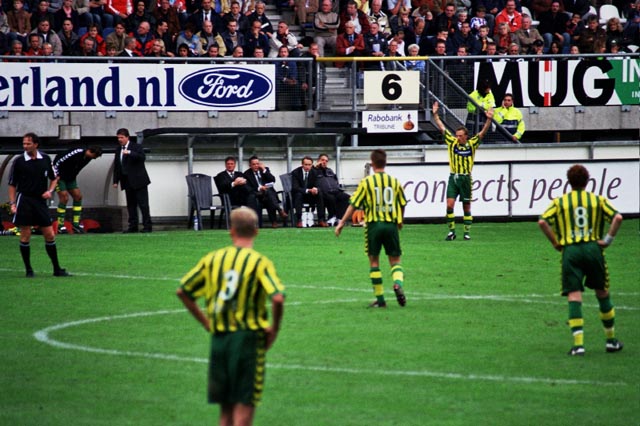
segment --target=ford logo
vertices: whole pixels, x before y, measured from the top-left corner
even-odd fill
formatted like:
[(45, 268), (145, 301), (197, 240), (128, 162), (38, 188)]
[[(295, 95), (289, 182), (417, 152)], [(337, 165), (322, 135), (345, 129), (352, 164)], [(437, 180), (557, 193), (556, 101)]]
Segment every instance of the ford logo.
[(202, 105), (214, 107), (236, 107), (248, 105), (258, 102), (270, 95), (274, 88), (273, 82), (261, 74), (250, 69), (220, 67), (206, 69), (189, 75), (182, 79), (179, 85), (179, 91), (181, 95), (193, 102)]

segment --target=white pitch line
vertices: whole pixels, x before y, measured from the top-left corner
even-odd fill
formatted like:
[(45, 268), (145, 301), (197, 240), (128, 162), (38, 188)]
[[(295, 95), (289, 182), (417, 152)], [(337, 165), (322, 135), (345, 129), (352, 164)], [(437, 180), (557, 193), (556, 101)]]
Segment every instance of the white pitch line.
[[(167, 354), (118, 350), (93, 347), (62, 342), (54, 339), (49, 336), (51, 332), (82, 325), (100, 322), (168, 314), (185, 313), (184, 309), (176, 309), (126, 314), (85, 319), (54, 325), (38, 331), (33, 334), (36, 340), (54, 347), (65, 349), (116, 356), (139, 357), (143, 358), (185, 362), (208, 363), (208, 358), (189, 357)], [(547, 384), (576, 385), (621, 386), (626, 386), (627, 382), (610, 382), (568, 379), (557, 379), (541, 377), (517, 377), (494, 375), (451, 373), (424, 370), (416, 371), (376, 370), (377, 374), (390, 376), (427, 377), (446, 379), (481, 381), (508, 382), (532, 384), (537, 383)], [(370, 370), (338, 367), (311, 366), (292, 364), (276, 364), (268, 363), (269, 368), (288, 370), (298, 370), (328, 373), (367, 375), (371, 374)], [(331, 303), (351, 302), (354, 300), (348, 299), (335, 301)]]

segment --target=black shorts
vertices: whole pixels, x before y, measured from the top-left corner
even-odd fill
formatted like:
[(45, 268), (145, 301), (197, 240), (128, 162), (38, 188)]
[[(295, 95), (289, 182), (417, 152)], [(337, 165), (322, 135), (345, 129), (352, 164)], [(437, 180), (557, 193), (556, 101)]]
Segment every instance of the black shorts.
[(52, 222), (51, 216), (45, 199), (28, 196), (19, 193), (16, 203), (16, 212), (12, 220), (15, 225), (20, 226), (37, 226), (44, 227), (51, 226)]

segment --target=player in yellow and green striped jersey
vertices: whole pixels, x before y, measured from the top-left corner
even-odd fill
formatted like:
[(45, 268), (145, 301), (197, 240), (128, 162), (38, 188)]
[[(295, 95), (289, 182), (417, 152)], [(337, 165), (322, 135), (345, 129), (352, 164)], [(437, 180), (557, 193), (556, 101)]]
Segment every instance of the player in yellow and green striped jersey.
[[(233, 245), (212, 252), (203, 257), (194, 268), (183, 277), (177, 294), (191, 314), (212, 334), (208, 388), (209, 403), (221, 403), (220, 424), (250, 424), (262, 394), (266, 362), (266, 353), (277, 337), (283, 314), (284, 288), (271, 261), (252, 248), (258, 230), (258, 216), (252, 209), (243, 207), (232, 211), (230, 233)], [(271, 300), (272, 325), (269, 324), (266, 306), (267, 297)], [(206, 313), (201, 310), (195, 301), (199, 298), (204, 298), (206, 305)]]
[(473, 219), (471, 211), (472, 192), (471, 188), (472, 180), (471, 174), (473, 167), (476, 150), (490, 127), (493, 115), (492, 108), (485, 112), (487, 118), (481, 131), (469, 139), (467, 127), (461, 126), (455, 132), (455, 136), (448, 131), (438, 115), (439, 104), (435, 102), (432, 108), (433, 121), (443, 134), (445, 143), (447, 144), (450, 168), (450, 174), (447, 187), (446, 218), (449, 231), (445, 240), (450, 241), (456, 239), (454, 205), (458, 196), (463, 205), (464, 240), (470, 240), (470, 230)]
[[(607, 265), (604, 256), (603, 249), (611, 244), (622, 222), (623, 218), (605, 197), (599, 196), (585, 190), (590, 174), (583, 165), (574, 165), (567, 172), (568, 180), (572, 188), (570, 192), (556, 198), (541, 216), (538, 222), (542, 231), (556, 250), (562, 252), (562, 295), (567, 296), (569, 307), (569, 323), (574, 342), (569, 354), (581, 356), (585, 354), (583, 333), (582, 296), (585, 286), (594, 290), (599, 304), (600, 316), (604, 327), (606, 339), (605, 348), (607, 352), (616, 352), (622, 350), (623, 344), (615, 338), (614, 326), (615, 320), (615, 311), (609, 295), (609, 278)], [(608, 233), (604, 234), (604, 221), (610, 222)]]
[(404, 273), (401, 263), (401, 250), (399, 236), (399, 230), (403, 225), (403, 217), (406, 200), (403, 188), (398, 180), (385, 172), (386, 162), (386, 152), (382, 150), (374, 150), (371, 154), (371, 162), (374, 174), (365, 178), (360, 182), (356, 191), (350, 198), (350, 204), (335, 230), (336, 236), (339, 236), (346, 222), (356, 209), (364, 209), (366, 226), (365, 231), (365, 251), (369, 258), (370, 266), (370, 278), (376, 299), (369, 307), (386, 308), (379, 257), (383, 245), (391, 266), (391, 272), (394, 283), (393, 287), (398, 303), (402, 306), (406, 306), (406, 299), (403, 288), (404, 280)]

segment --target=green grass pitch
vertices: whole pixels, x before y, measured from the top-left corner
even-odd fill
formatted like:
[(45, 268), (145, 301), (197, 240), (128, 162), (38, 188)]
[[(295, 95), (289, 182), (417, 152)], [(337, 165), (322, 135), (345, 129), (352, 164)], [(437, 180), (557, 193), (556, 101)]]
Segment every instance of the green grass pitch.
[[(626, 219), (613, 245), (607, 251), (618, 337), (626, 343), (622, 353), (605, 354), (603, 332), (593, 291), (586, 292), (584, 305), (586, 357), (577, 359), (565, 355), (573, 342), (567, 324), (567, 301), (559, 295), (560, 254), (552, 249), (534, 222), (473, 224), (472, 241), (445, 242), (446, 225), (408, 225), (401, 231), (407, 307), (399, 308), (392, 293), (388, 263), (382, 265), (388, 310), (366, 309), (373, 298), (363, 246), (363, 229), (348, 227), (338, 240), (329, 228), (261, 230), (255, 247), (272, 259), (287, 288), (283, 329), (269, 354), (265, 394), (255, 417), (255, 425), (510, 425), (637, 424), (640, 413), (640, 370), (637, 365), (640, 340), (640, 256), (639, 221)], [(37, 277), (25, 279), (16, 237), (0, 237), (0, 425), (216, 425), (219, 408), (206, 404), (206, 376), (209, 338), (174, 296), (180, 278), (206, 252), (230, 243), (226, 230), (155, 232), (151, 234), (64, 235), (57, 238), (61, 264), (75, 276), (67, 278), (53, 278), (41, 235), (32, 238), (32, 260)]]

